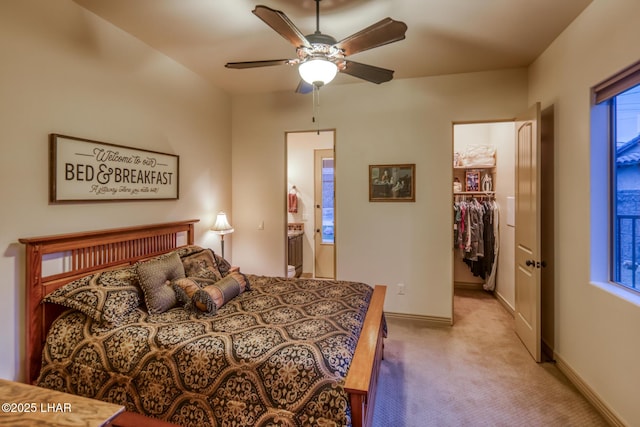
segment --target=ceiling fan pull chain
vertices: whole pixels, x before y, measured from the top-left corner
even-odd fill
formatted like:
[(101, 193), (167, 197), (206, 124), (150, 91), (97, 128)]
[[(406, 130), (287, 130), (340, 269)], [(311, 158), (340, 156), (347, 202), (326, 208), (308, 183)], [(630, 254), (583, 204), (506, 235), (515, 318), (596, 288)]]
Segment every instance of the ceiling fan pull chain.
[(320, 130), (319, 117), (317, 121), (315, 116), (319, 116), (320, 95), (319, 90), (320, 88), (314, 84), (312, 93), (313, 95), (313, 113), (312, 122), (316, 123), (317, 127), (317, 133), (319, 136), (320, 132)]
[(315, 123), (316, 121), (315, 115), (316, 109), (316, 104), (315, 100), (316, 94), (316, 88), (314, 84), (312, 87), (312, 122)]

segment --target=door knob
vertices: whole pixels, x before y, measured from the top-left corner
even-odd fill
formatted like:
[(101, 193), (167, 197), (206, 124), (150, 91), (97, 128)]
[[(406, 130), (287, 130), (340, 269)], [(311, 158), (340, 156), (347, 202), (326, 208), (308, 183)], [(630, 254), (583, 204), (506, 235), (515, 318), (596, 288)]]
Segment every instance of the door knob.
[(537, 262), (534, 260), (526, 260), (525, 262), (526, 266), (529, 266), (537, 268), (543, 268), (547, 266), (547, 265), (546, 261)]

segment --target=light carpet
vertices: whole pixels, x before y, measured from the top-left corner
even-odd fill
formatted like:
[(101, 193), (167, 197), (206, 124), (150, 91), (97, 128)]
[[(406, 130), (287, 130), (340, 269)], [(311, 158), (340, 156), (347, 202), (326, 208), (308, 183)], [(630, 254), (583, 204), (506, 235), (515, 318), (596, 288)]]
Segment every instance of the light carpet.
[(388, 318), (388, 337), (385, 341), (385, 359), (382, 363), (374, 416), (374, 427), (485, 426), (607, 426), (606, 422), (593, 407), (552, 363), (536, 364), (514, 332), (514, 319), (493, 296), (482, 291), (468, 290), (456, 290), (454, 304), (454, 327), (433, 327), (422, 321), (393, 318)]

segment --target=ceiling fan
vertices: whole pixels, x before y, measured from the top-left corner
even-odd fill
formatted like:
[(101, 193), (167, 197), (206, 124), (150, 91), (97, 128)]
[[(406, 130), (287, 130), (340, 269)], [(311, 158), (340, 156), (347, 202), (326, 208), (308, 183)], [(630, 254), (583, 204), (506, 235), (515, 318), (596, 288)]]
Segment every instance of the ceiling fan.
[(296, 47), (297, 58), (240, 62), (228, 62), (225, 67), (235, 69), (241, 69), (280, 65), (298, 65), (299, 72), (302, 79), (296, 90), (299, 93), (307, 93), (330, 82), (339, 71), (364, 80), (378, 84), (389, 81), (393, 78), (393, 70), (378, 67), (347, 60), (347, 57), (360, 52), (404, 39), (407, 26), (404, 22), (394, 20), (388, 17), (356, 33), (337, 42), (335, 38), (329, 35), (321, 33), (319, 29), (319, 4), (321, 0), (316, 0), (316, 31), (312, 34), (304, 36), (282, 11), (272, 9), (266, 6), (258, 5), (252, 12), (283, 37)]

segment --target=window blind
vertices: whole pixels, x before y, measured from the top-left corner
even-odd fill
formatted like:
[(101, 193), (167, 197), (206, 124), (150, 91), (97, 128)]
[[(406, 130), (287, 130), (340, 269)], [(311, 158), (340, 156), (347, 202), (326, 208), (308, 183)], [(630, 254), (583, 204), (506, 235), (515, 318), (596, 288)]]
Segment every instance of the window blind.
[(594, 99), (596, 105), (611, 98), (639, 84), (640, 84), (640, 61), (639, 61), (604, 81), (593, 87)]

